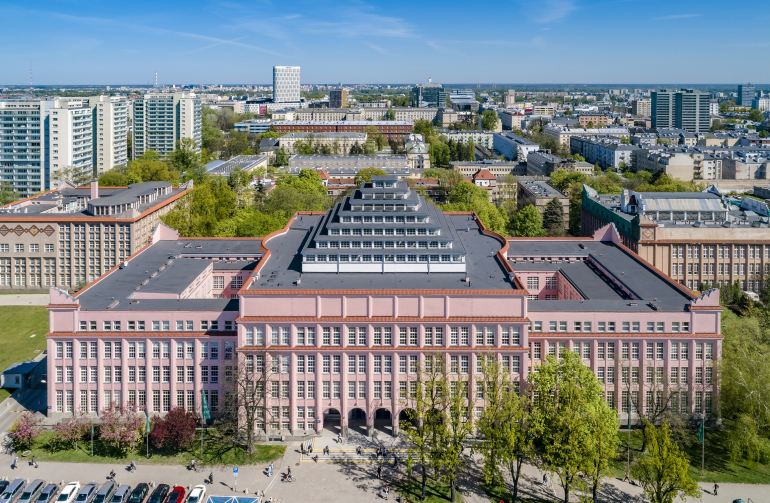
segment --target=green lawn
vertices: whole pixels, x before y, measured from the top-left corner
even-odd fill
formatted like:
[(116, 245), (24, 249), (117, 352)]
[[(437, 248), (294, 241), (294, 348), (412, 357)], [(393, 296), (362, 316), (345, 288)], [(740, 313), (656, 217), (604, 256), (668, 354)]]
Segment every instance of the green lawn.
[[(98, 437), (94, 442), (94, 456), (91, 457), (91, 440), (79, 443), (77, 447), (59, 445), (54, 438), (53, 432), (46, 432), (36, 438), (33, 444), (32, 453), (38, 461), (44, 461), (92, 463), (128, 464), (133, 460), (141, 464), (178, 465), (187, 466), (193, 458), (200, 466), (211, 465), (247, 465), (265, 463), (283, 456), (286, 447), (277, 445), (257, 445), (255, 453), (248, 456), (243, 449), (209, 435), (209, 441), (204, 441), (203, 455), (201, 457), (200, 440), (195, 441), (190, 448), (180, 451), (171, 451), (167, 449), (157, 449), (150, 445), (150, 458), (146, 453), (146, 444), (142, 443), (133, 451), (121, 452), (107, 445)], [(26, 451), (26, 447), (20, 446), (19, 449)]]
[[(702, 445), (696, 441), (686, 450), (690, 463), (689, 475), (695, 480), (705, 482), (765, 484), (770, 480), (770, 464), (741, 462), (735, 463), (730, 460), (726, 444), (726, 432), (718, 430), (705, 430), (705, 469), (703, 478), (701, 474)], [(627, 433), (623, 431), (618, 433), (621, 441), (619, 452), (619, 458), (611, 462), (611, 468), (614, 476), (623, 479), (627, 467)], [(640, 435), (636, 435), (632, 432), (630, 453), (632, 467), (636, 458), (641, 455), (640, 451), (642, 443)]]
[[(2, 343), (2, 350), (0, 354), (0, 371), (4, 370), (13, 363), (26, 361), (38, 355), (35, 350), (43, 351), (46, 347), (45, 335), (48, 331), (49, 322), (48, 311), (44, 306), (0, 306), (0, 339)], [(11, 394), (8, 390), (0, 389), (0, 401), (4, 400)], [(31, 338), (32, 333), (37, 336)]]
[[(396, 486), (395, 491), (402, 496), (402, 501), (421, 502), (422, 487), (421, 482), (421, 476), (419, 477), (404, 477)], [(429, 477), (426, 486), (426, 503), (445, 503), (451, 501), (451, 493), (449, 485), (434, 480)], [(464, 503), (462, 496), (459, 491), (456, 494), (456, 503)]]

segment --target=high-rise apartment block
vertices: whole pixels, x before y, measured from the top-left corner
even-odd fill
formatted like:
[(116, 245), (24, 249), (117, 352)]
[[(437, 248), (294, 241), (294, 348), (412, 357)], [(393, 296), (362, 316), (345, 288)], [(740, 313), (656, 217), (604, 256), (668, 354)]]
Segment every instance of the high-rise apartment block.
[(174, 151), (179, 140), (186, 138), (192, 138), (196, 144), (196, 149), (200, 149), (202, 112), (200, 99), (193, 93), (178, 93), (149, 93), (133, 102), (133, 142), (132, 155), (135, 160), (151, 149), (165, 156)]
[(54, 104), (53, 100), (38, 101), (28, 100), (0, 100), (0, 138), (4, 147), (0, 153), (0, 182), (9, 183), (23, 197), (46, 190), (49, 182), (49, 161), (48, 114)]
[(752, 102), (755, 97), (755, 86), (749, 83), (750, 84), (744, 84), (738, 85), (738, 90), (736, 104), (739, 106), (750, 107), (752, 106)]
[(678, 128), (693, 133), (709, 132), (710, 126), (710, 99), (707, 93), (691, 89), (671, 90), (662, 89), (652, 92), (652, 98), (651, 115), (653, 128)]
[(65, 98), (58, 98), (50, 112), (49, 119), (50, 137), (49, 162), (51, 177), (53, 178), (56, 172), (69, 167), (86, 169), (93, 167), (93, 116), (86, 100), (69, 100)]
[(347, 90), (344, 89), (340, 90), (331, 90), (329, 94), (329, 108), (341, 108), (346, 107), (347, 103)]
[(651, 113), (651, 101), (648, 99), (638, 99), (633, 101), (632, 102), (632, 114), (636, 116), (645, 117), (649, 117)]
[(128, 150), (127, 146), (129, 105), (127, 99), (105, 96), (97, 96), (86, 99), (92, 111), (93, 123), (93, 139), (94, 153), (93, 157), (97, 175), (109, 170), (118, 165), (122, 165), (127, 163)]
[(505, 107), (512, 106), (515, 104), (515, 97), (516, 99), (515, 91), (514, 89), (510, 89), (505, 93), (503, 95), (503, 104)]
[(275, 66), (273, 69), (273, 99), (274, 103), (285, 103), (300, 102), (300, 67), (284, 66)]

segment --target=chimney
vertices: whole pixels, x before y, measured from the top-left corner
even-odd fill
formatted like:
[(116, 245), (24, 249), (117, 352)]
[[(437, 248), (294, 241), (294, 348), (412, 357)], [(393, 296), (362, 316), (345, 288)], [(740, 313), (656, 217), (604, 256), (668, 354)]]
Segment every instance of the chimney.
[(90, 190), (90, 196), (91, 200), (97, 199), (99, 197), (98, 194), (98, 179), (94, 179), (91, 181)]

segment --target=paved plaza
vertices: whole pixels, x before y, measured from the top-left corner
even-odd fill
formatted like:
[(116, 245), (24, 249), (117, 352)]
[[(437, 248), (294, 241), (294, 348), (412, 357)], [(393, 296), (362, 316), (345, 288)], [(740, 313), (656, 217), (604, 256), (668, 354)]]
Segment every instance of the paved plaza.
[[(359, 503), (366, 501), (384, 501), (384, 487), (390, 486), (393, 500), (393, 488), (405, 475), (405, 453), (399, 440), (382, 434), (372, 438), (353, 432), (339, 444), (334, 433), (324, 429), (323, 434), (308, 441), (313, 447), (312, 454), (302, 455), (300, 442), (288, 442), (284, 457), (275, 461), (273, 476), (267, 477), (266, 466), (240, 466), (236, 485), (231, 466), (215, 467), (204, 467), (196, 472), (180, 466), (143, 465), (140, 457), (135, 460), (138, 466), (136, 472), (129, 472), (127, 466), (115, 464), (77, 464), (42, 462), (37, 469), (22, 459), (17, 470), (10, 469), (15, 455), (9, 448), (5, 433), (2, 439), (5, 448), (0, 455), (0, 476), (11, 479), (19, 477), (27, 479), (41, 478), (54, 483), (66, 483), (72, 481), (104, 483), (111, 469), (116, 471), (116, 482), (133, 486), (141, 482), (163, 483), (188, 487), (203, 483), (213, 470), (215, 484), (206, 486), (208, 496), (224, 496), (213, 503), (246, 503), (246, 499), (233, 500), (234, 496), (252, 497), (248, 503), (291, 502)], [(727, 503), (739, 498), (756, 503), (768, 501), (767, 494), (768, 486), (759, 486), (735, 484), (720, 484), (719, 497), (711, 494), (711, 485), (701, 485), (705, 490), (702, 501)], [(459, 490), (467, 503), (491, 503), (481, 489), (482, 473), (482, 461), (477, 454), (472, 462), (465, 451), (468, 467), (459, 483)], [(526, 465), (520, 491), (521, 497), (536, 498), (546, 501), (560, 501), (562, 494), (557, 485), (556, 489), (541, 486), (542, 472), (535, 467)], [(613, 478), (603, 484), (601, 501), (642, 503), (641, 489)], [(281, 481), (282, 476), (289, 467), (296, 481), (292, 483)], [(386, 448), (388, 452), (384, 460), (375, 455), (377, 448)], [(377, 466), (382, 467), (382, 479), (377, 478)], [(327, 445), (330, 451), (328, 455), (322, 453)], [(359, 445), (363, 451), (360, 455), (355, 452)], [(394, 467), (393, 455), (399, 459)], [(318, 454), (318, 462), (311, 458)]]

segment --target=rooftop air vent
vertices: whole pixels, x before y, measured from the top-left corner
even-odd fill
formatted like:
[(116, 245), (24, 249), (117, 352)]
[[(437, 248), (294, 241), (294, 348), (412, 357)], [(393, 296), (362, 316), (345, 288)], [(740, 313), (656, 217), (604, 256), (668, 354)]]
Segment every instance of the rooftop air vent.
[(118, 302), (120, 301), (116, 300), (112, 302), (107, 306), (107, 309), (111, 309), (115, 307), (120, 303)]

